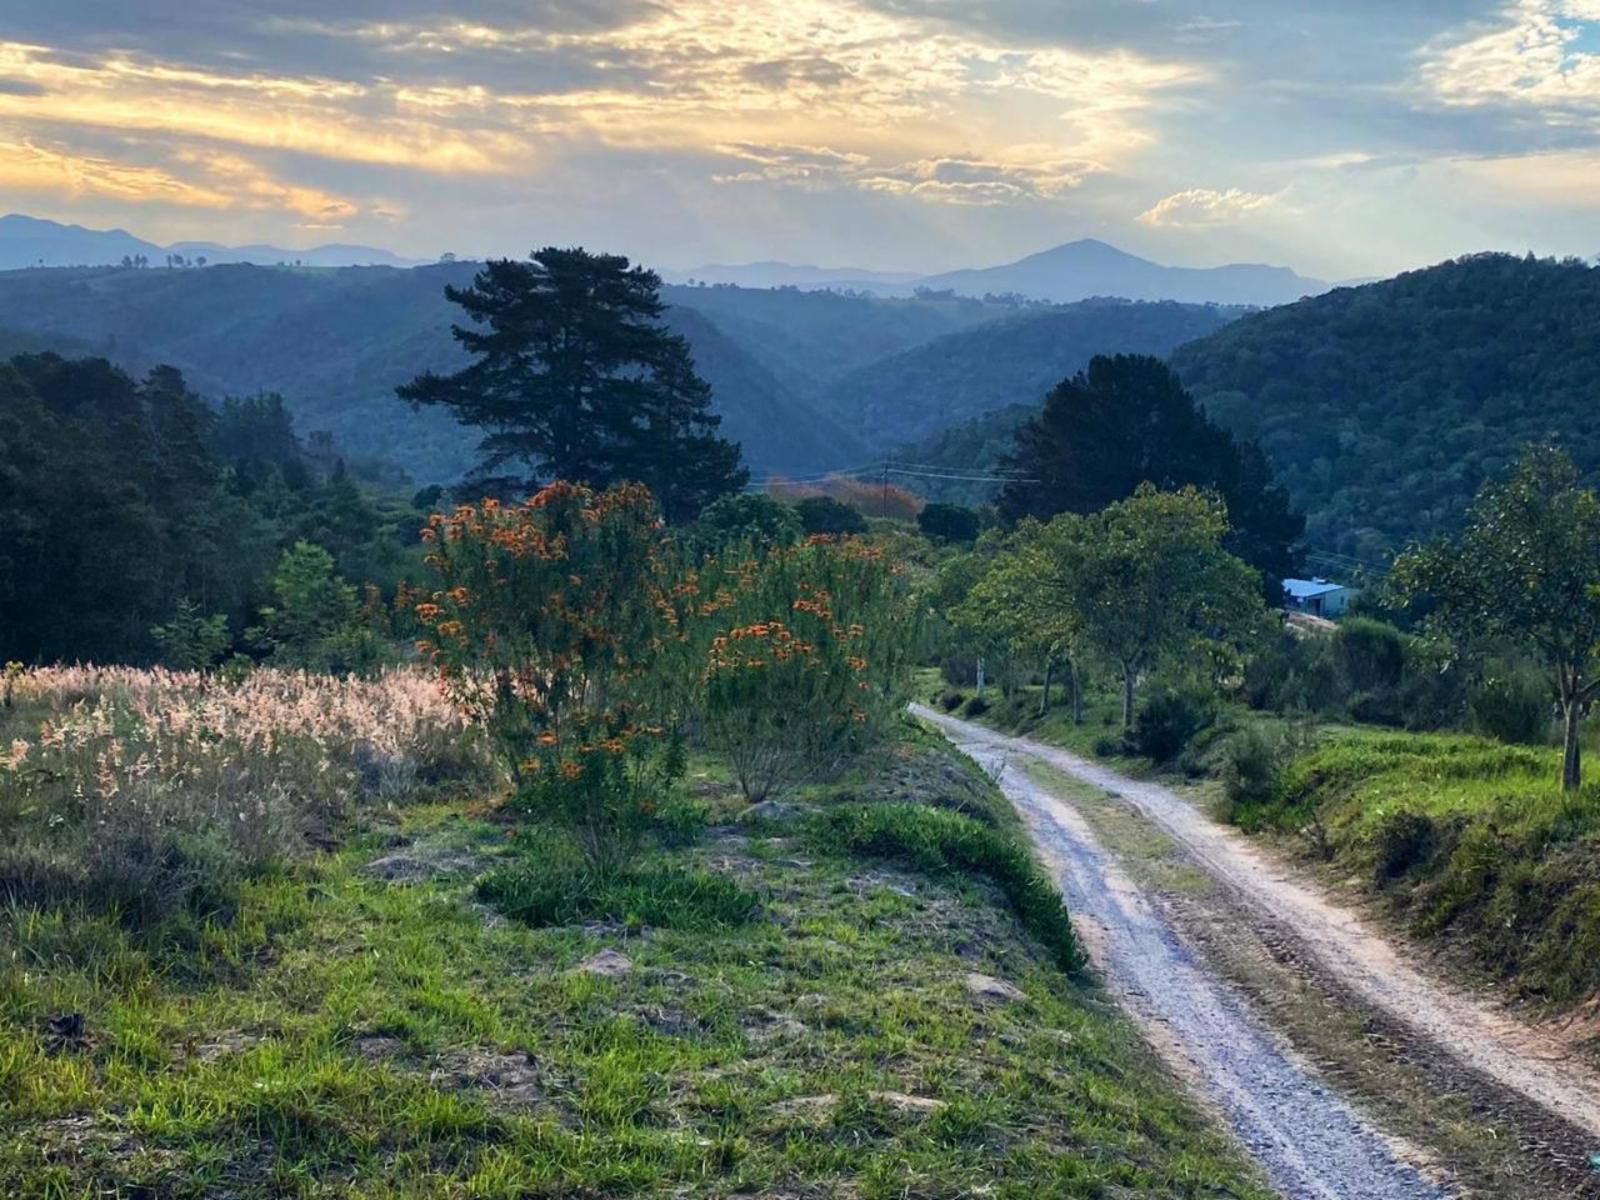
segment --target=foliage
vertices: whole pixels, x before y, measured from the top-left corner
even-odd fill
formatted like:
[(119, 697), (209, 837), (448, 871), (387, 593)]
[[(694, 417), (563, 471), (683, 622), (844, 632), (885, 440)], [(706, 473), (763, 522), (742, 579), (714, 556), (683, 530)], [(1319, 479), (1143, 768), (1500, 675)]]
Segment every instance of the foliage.
[(760, 899), (725, 875), (662, 866), (596, 874), (582, 864), (563, 863), (550, 846), (540, 846), (516, 865), (502, 868), (482, 878), (476, 886), (477, 896), (506, 915), (535, 928), (569, 926), (588, 921), (616, 921), (631, 929), (645, 928), (706, 931), (742, 924), (755, 919), (760, 910)]
[(1015, 448), (1001, 464), (1020, 478), (1003, 486), (997, 503), (1002, 516), (1013, 521), (1027, 516), (1046, 521), (1060, 512), (1089, 514), (1132, 495), (1144, 483), (1169, 492), (1187, 486), (1213, 490), (1223, 498), (1230, 516), (1226, 547), (1261, 572), (1271, 595), (1297, 564), (1296, 544), (1304, 529), (1304, 518), (1291, 509), (1286, 491), (1274, 481), (1271, 469), (1258, 446), (1239, 442), (1208, 419), (1164, 362), (1154, 357), (1097, 355), (1084, 371), (1062, 382), (1047, 396), (1042, 413), (1017, 430)]
[(1572, 791), (1581, 785), (1580, 723), (1585, 708), (1600, 691), (1600, 534), (1600, 497), (1580, 485), (1575, 467), (1565, 453), (1546, 447), (1530, 447), (1506, 481), (1486, 485), (1472, 506), (1470, 524), (1456, 542), (1438, 542), (1404, 555), (1396, 564), (1392, 580), (1393, 592), (1403, 601), (1432, 603), (1432, 626), (1442, 637), (1491, 639), (1524, 648), (1548, 669), (1565, 724), (1563, 786)]
[(709, 387), (695, 372), (687, 342), (661, 326), (660, 278), (622, 257), (549, 247), (534, 253), (528, 261), (498, 260), (487, 263), (467, 288), (446, 287), (447, 298), (464, 309), (473, 325), (452, 327), (457, 342), (476, 361), (451, 376), (424, 373), (398, 393), (413, 404), (444, 406), (465, 424), (483, 429), (477, 474), (487, 481), (503, 477), (505, 467), (520, 467), (534, 478), (564, 478), (603, 487), (624, 480), (640, 480), (651, 488), (668, 520), (689, 521), (718, 496), (737, 491), (748, 481), (736, 447), (718, 438)]
[(1513, 665), (1491, 672), (1474, 684), (1467, 696), (1472, 729), (1510, 744), (1546, 745), (1551, 737), (1554, 699), (1548, 678), (1536, 670)]
[(300, 541), (284, 552), (270, 582), (278, 604), (261, 610), (261, 624), (246, 635), (277, 665), (308, 670), (341, 672), (373, 669), (382, 658), (381, 648), (367, 639), (357, 625), (359, 610), (355, 588), (336, 574), (333, 556), (320, 546)]
[(1040, 870), (1025, 847), (1014, 838), (968, 816), (912, 804), (834, 807), (814, 826), (813, 837), (823, 846), (905, 861), (924, 871), (971, 871), (986, 877), (1004, 893), (1024, 928), (1048, 949), (1059, 968), (1075, 973), (1085, 964), (1059, 893), (1047, 875)]
[(1593, 331), (1600, 304), (1600, 273), (1584, 264), (1485, 253), (1362, 287), (1346, 288), (1253, 315), (1173, 353), (1173, 367), (1215, 421), (1261, 443), (1297, 506), (1309, 515), (1308, 540), (1317, 547), (1377, 562), (1412, 540), (1452, 532), (1460, 525), (1479, 486), (1506, 470), (1521, 443), (1558, 434), (1592, 485), (1600, 465), (1600, 430), (1591, 417), (1600, 359)]
[[(242, 631), (268, 599), (270, 577), (281, 552), (301, 540), (319, 543), (335, 555), (341, 571), (363, 581), (392, 587), (401, 572), (404, 554), (396, 524), (414, 525), (414, 515), (395, 523), (331, 460), (327, 477), (290, 427), (281, 402), (275, 396), (229, 401), (213, 412), (171, 368), (159, 368), (138, 382), (100, 358), (70, 361), (46, 354), (0, 363), (0, 609), (0, 657), (31, 661), (166, 661), (185, 664), (220, 657), (213, 624), (203, 630), (191, 615)], [(185, 600), (203, 605), (203, 612), (177, 617)]]
[(1366, 876), (1423, 938), (1447, 937), (1471, 953), (1480, 964), (1529, 995), (1564, 1006), (1583, 1002), (1600, 986), (1600, 959), (1593, 957), (1600, 928), (1600, 888), (1594, 881), (1600, 858), (1600, 800), (1591, 784), (1573, 793), (1556, 785), (1561, 750), (1509, 746), (1474, 736), (1385, 733), (1362, 730), (1331, 735), (1281, 766), (1275, 784), (1252, 802), (1237, 804), (1232, 818), (1246, 829), (1316, 830), (1320, 854), (1330, 855), (1345, 873)]
[(860, 509), (826, 495), (805, 497), (793, 506), (807, 536), (849, 536), (863, 534), (868, 528)]
[(761, 493), (741, 493), (719, 497), (702, 511), (697, 524), (698, 530), (710, 545), (718, 547), (744, 542), (785, 546), (800, 542), (805, 532), (795, 508)]
[(1158, 763), (1174, 762), (1197, 735), (1216, 721), (1217, 703), (1212, 691), (1191, 684), (1187, 686), (1163, 686), (1152, 691), (1140, 705), (1128, 735), (1129, 746), (1137, 753)]
[(225, 614), (206, 615), (186, 597), (180, 597), (172, 618), (165, 624), (151, 628), (152, 636), (161, 649), (161, 656), (165, 664), (180, 670), (206, 670), (214, 666), (226, 653), (232, 642)]
[(1092, 515), (1062, 514), (1026, 537), (1033, 543), (1029, 561), (1037, 566), (1036, 586), (1042, 599), (1092, 651), (1117, 665), (1123, 680), (1123, 727), (1133, 727), (1138, 677), (1184, 653), (1199, 650), (1210, 656), (1218, 672), (1237, 668), (1237, 654), (1259, 637), (1267, 617), (1256, 574), (1223, 547), (1228, 522), (1222, 501), (1192, 488), (1164, 494), (1145, 484), (1130, 497)]
[(816, 776), (879, 734), (903, 704), (915, 634), (902, 580), (880, 550), (855, 540), (838, 543), (822, 540), (791, 548), (772, 547), (747, 559), (734, 555), (708, 561), (685, 584), (683, 627), (696, 647), (709, 641), (700, 664), (706, 744), (726, 755), (745, 796), (755, 802)]
[(434, 663), (449, 694), (486, 729), (519, 787), (519, 801), (531, 811), (563, 824), (578, 837), (596, 870), (616, 870), (631, 851), (638, 827), (674, 770), (648, 748), (673, 710), (673, 698), (649, 691), (646, 677), (666, 635), (662, 525), (649, 492), (635, 483), (597, 494), (586, 487), (558, 481), (517, 507), (491, 500), (434, 517), (427, 532), (431, 565), (441, 585), (415, 611), (432, 636), (418, 647)]
[(958, 505), (942, 503), (930, 503), (917, 515), (918, 527), (928, 538), (946, 542), (967, 543), (974, 542), (982, 531), (982, 518), (976, 510)]
[[(1212, 306), (1101, 300), (1017, 313), (917, 345), (858, 368), (838, 381), (823, 395), (823, 406), (875, 450), (927, 439), (1011, 404), (1035, 405), (1063, 378), (1083, 369), (1095, 354), (1113, 353), (1166, 355), (1182, 343), (1214, 333), (1243, 311)], [(926, 457), (926, 442), (905, 453), (906, 461), (964, 468), (993, 465), (993, 459)]]
[(1399, 687), (1406, 668), (1408, 655), (1404, 635), (1393, 626), (1370, 618), (1352, 617), (1341, 622), (1331, 640), (1333, 663), (1340, 673), (1347, 692), (1390, 693)]

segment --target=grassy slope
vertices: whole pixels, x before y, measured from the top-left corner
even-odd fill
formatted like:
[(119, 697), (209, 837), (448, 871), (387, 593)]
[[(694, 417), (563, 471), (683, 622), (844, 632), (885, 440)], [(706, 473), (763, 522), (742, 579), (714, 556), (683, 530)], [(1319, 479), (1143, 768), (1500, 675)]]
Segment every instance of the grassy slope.
[[(494, 814), (437, 806), (404, 810), (397, 827), (248, 889), (238, 922), (187, 948), (150, 950), (107, 923), (9, 910), (0, 921), (0, 1190), (7, 1196), (507, 1196), (620, 1193), (1215, 1197), (1267, 1195), (1187, 1104), (1103, 995), (1057, 972), (986, 883), (833, 854), (796, 824), (712, 829), (695, 845), (660, 855), (732, 875), (764, 897), (762, 920), (709, 934), (594, 926), (534, 931), (483, 912), (471, 895), (473, 873), (519, 854)], [(807, 799), (815, 803), (933, 800), (1006, 829), (1015, 821), (990, 784), (940, 746), (914, 737)], [(401, 841), (407, 853), (457, 868), (411, 887), (381, 882), (363, 866)], [(962, 981), (974, 969), (1015, 981), (1027, 999), (998, 1005), (975, 1002)], [(588, 954), (619, 947), (635, 968), (615, 982), (573, 970)], [(81, 1011), (88, 1038), (49, 1049), (47, 1017)], [(712, 771), (694, 781), (720, 821), (738, 805)]]
[[(1289, 849), (1336, 880), (1361, 879), (1368, 894), (1381, 899), (1412, 935), (1462, 951), (1476, 969), (1503, 980), (1519, 994), (1564, 1007), (1584, 1001), (1600, 990), (1600, 782), (1570, 797), (1560, 791), (1559, 749), (1508, 746), (1486, 738), (1459, 734), (1419, 734), (1367, 726), (1327, 725), (1313, 732), (1311, 746), (1284, 765), (1269, 798), (1229, 805), (1212, 777), (1199, 780), (1203, 794), (1247, 833), (1285, 836)], [(1117, 734), (1114, 696), (1098, 693), (1090, 698), (1084, 724), (1075, 726), (1060, 703), (1038, 717), (1038, 688), (1028, 688), (1011, 707), (999, 703), (983, 720), (1093, 756), (1097, 744)], [(1231, 708), (1190, 763), (1214, 772), (1222, 764), (1227, 740), (1246, 728), (1269, 730), (1286, 724), (1280, 717)], [(1176, 772), (1143, 759), (1118, 756), (1118, 767), (1141, 777)]]

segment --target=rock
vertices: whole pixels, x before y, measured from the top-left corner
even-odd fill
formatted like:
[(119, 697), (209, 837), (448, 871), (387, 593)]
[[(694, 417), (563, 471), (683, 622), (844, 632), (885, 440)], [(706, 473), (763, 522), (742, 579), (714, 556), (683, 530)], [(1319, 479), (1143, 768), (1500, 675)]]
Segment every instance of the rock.
[(474, 856), (457, 852), (440, 851), (431, 853), (424, 851), (413, 850), (386, 855), (367, 864), (363, 869), (367, 873), (387, 883), (405, 885), (425, 882), (444, 875), (471, 873), (481, 868), (481, 860)]
[(468, 1050), (451, 1052), (440, 1057), (436, 1067), (430, 1074), (430, 1083), (437, 1087), (453, 1089), (474, 1089), (490, 1092), (495, 1103), (500, 1107), (515, 1108), (531, 1107), (544, 1097), (539, 1082), (537, 1066), (528, 1054), (499, 1054)]
[(406, 1044), (396, 1037), (379, 1035), (368, 1035), (357, 1038), (352, 1045), (356, 1055), (368, 1063), (373, 1065), (394, 1060), (405, 1056), (407, 1052)]
[(1025, 999), (1025, 994), (1015, 986), (1003, 980), (984, 974), (973, 972), (966, 975), (965, 984), (968, 992), (978, 999), (1008, 1003), (1018, 1002)]
[(248, 1034), (238, 1031), (230, 1031), (216, 1036), (210, 1041), (198, 1045), (194, 1048), (193, 1055), (199, 1062), (208, 1063), (242, 1053), (264, 1043), (266, 1039), (257, 1035)]
[(755, 1009), (745, 1014), (740, 1022), (747, 1036), (754, 1042), (761, 1043), (804, 1036), (810, 1032), (806, 1025), (789, 1014), (779, 1013), (766, 1009)]
[(946, 1107), (946, 1102), (934, 1098), (922, 1097), (891, 1091), (876, 1091), (868, 1093), (872, 1099), (902, 1113), (924, 1115), (936, 1112)]
[(765, 800), (751, 805), (742, 811), (737, 818), (741, 823), (755, 821), (765, 821), (783, 823), (799, 821), (817, 810), (812, 806), (791, 804), (769, 800)]
[(583, 960), (575, 969), (580, 972), (607, 979), (620, 979), (631, 973), (633, 969), (632, 960), (616, 950), (606, 949)]
[(821, 1094), (794, 1098), (772, 1104), (771, 1112), (779, 1116), (814, 1120), (829, 1115), (839, 1102), (839, 1096), (832, 1094)]

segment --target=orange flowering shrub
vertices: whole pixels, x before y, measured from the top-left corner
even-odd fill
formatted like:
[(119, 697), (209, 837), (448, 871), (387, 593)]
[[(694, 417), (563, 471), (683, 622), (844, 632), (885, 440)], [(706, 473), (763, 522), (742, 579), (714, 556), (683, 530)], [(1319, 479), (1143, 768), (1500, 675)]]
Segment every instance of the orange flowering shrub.
[(869, 740), (902, 705), (913, 645), (912, 614), (899, 575), (878, 549), (858, 541), (815, 539), (799, 547), (766, 549), (759, 557), (735, 555), (725, 562), (709, 561), (697, 576), (692, 617), (705, 643), (700, 664), (701, 700), (707, 743), (727, 755), (747, 799), (760, 800), (831, 768), (842, 756)]
[(418, 649), (436, 667), (449, 694), (488, 731), (515, 780), (522, 805), (569, 826), (596, 867), (610, 869), (626, 858), (641, 822), (651, 814), (655, 788), (680, 768), (681, 755), (664, 753), (663, 727), (651, 703), (661, 690), (649, 677), (667, 631), (657, 599), (666, 586), (662, 525), (648, 489), (632, 484), (601, 492), (559, 481), (518, 506), (489, 500), (432, 518), (424, 536), (439, 585), (414, 611), (429, 634)]

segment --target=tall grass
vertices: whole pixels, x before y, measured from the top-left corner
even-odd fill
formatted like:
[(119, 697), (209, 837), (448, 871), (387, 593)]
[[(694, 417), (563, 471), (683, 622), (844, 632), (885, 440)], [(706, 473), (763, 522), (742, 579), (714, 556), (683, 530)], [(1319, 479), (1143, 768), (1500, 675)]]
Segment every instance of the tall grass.
[(371, 681), (262, 669), (233, 684), (196, 673), (121, 668), (65, 667), (26, 671), (12, 680), (10, 707), (0, 713), (0, 900), (53, 906), (77, 902), (143, 925), (185, 908), (207, 916), (225, 912), (231, 883), (331, 841), (363, 805), (392, 805), (426, 783), (483, 778), (484, 766), (462, 717), (421, 673), (400, 670)]

